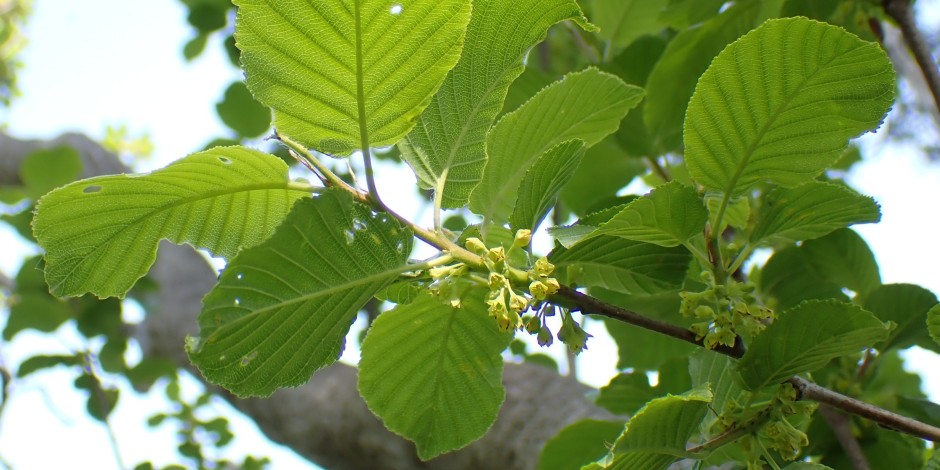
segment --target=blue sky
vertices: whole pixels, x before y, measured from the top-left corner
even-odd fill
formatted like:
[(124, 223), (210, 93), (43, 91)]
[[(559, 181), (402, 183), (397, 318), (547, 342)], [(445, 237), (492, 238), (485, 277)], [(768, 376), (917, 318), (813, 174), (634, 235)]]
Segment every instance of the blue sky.
[[(135, 134), (148, 133), (156, 145), (154, 157), (142, 170), (161, 166), (200, 148), (208, 139), (226, 132), (213, 109), (229, 81), (242, 75), (228, 63), (220, 44), (210, 43), (206, 54), (194, 63), (184, 63), (180, 50), (191, 34), (180, 2), (173, 0), (35, 0), (35, 11), (26, 30), (30, 42), (22, 57), (26, 65), (19, 77), (23, 94), (8, 110), (0, 109), (0, 124), (17, 137), (50, 138), (71, 130), (101, 139), (108, 125), (125, 125)], [(876, 138), (866, 138), (868, 160), (853, 171), (850, 179), (861, 192), (873, 196), (883, 206), (883, 223), (856, 228), (874, 248), (885, 282), (912, 282), (940, 293), (940, 280), (935, 271), (940, 264), (940, 250), (923, 250), (924, 246), (935, 246), (940, 227), (935, 211), (940, 199), (940, 164), (927, 162), (915, 147), (881, 146)], [(17, 468), (116, 468), (104, 429), (85, 417), (83, 396), (73, 392), (69, 374), (48, 372), (21, 384), (0, 421), (0, 454)], [(113, 421), (126, 465), (150, 459), (163, 464), (174, 462), (173, 435), (166, 427), (152, 433), (143, 422), (149, 414), (168, 405), (158, 394), (142, 397), (123, 396)], [(276, 468), (303, 468), (301, 461), (286, 450), (265, 443), (248, 420), (239, 420), (232, 458), (249, 453), (273, 456)], [(77, 337), (66, 333), (57, 337), (24, 334), (0, 353), (0, 360), (16, 362), (36, 351), (76, 348)], [(604, 333), (594, 330), (597, 337), (579, 360), (586, 379), (595, 384), (605, 384), (613, 372), (616, 350), (600, 341)], [(412, 191), (395, 191), (414, 176), (399, 168), (379, 181), (380, 192), (394, 208), (407, 207), (402, 213), (417, 213), (416, 205), (406, 198)], [(7, 273), (15, 272), (28, 247), (8, 231), (0, 231), (0, 269)], [(929, 386), (935, 400), (940, 399), (940, 374), (936, 373), (937, 355), (915, 352), (912, 367), (926, 371), (934, 364)], [(228, 415), (230, 408), (219, 404), (219, 411)], [(52, 453), (48, 442), (57, 442)]]

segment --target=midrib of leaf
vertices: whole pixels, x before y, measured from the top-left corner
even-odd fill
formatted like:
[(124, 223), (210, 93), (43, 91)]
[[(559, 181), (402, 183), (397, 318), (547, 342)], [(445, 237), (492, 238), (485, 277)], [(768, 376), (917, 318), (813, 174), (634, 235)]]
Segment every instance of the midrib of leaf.
[[(813, 78), (823, 69), (839, 58), (838, 54), (823, 64), (818, 65), (814, 71), (803, 79), (790, 95), (784, 100), (778, 110), (759, 131), (756, 138), (748, 147), (743, 157), (743, 161), (738, 165), (730, 181), (730, 183), (724, 192), (722, 200), (716, 220), (716, 225), (720, 227), (728, 205), (732, 196), (732, 193), (745, 169), (748, 165), (756, 149), (763, 140), (769, 130), (776, 121), (782, 114), (779, 110), (787, 109), (789, 105), (802, 90), (803, 92), (805, 84)], [(848, 51), (842, 54), (845, 54), (852, 51)]]
[[(221, 196), (234, 195), (239, 193), (275, 189), (282, 189), (307, 193), (307, 190), (292, 188), (290, 183), (279, 183), (277, 184), (265, 183), (252, 185), (243, 186), (232, 189), (226, 188), (175, 200), (169, 204), (159, 207), (136, 218), (121, 227), (108, 242), (97, 246), (109, 246), (112, 240), (132, 227), (137, 226), (140, 221), (154, 216), (154, 215), (202, 200), (211, 200)], [(66, 282), (81, 265), (81, 263), (76, 263), (62, 278), (62, 280), (56, 283), (54, 290)], [(96, 256), (93, 261), (96, 266), (103, 259), (101, 256)], [(50, 230), (59, 224), (49, 225)], [(164, 220), (164, 227), (168, 221)]]
[[(526, 172), (531, 168), (531, 165), (524, 165), (517, 168), (516, 171), (511, 172), (511, 177), (506, 181), (520, 183), (524, 177)], [(514, 191), (518, 189), (518, 185), (511, 185), (505, 184), (494, 190), (497, 196), (492, 200), (499, 200), (505, 198), (509, 192)], [(598, 109), (586, 118), (572, 123), (565, 132), (584, 123), (597, 115), (614, 107), (613, 103)], [(537, 158), (552, 148), (554, 142), (549, 142), (549, 145), (544, 145), (537, 150), (527, 155), (528, 158), (534, 162)], [(484, 217), (484, 221), (492, 222), (492, 213), (491, 211), (486, 214), (482, 214)], [(498, 207), (490, 205), (491, 210), (496, 210)]]
[(362, 0), (354, 0), (354, 12), (356, 51), (356, 71), (358, 116), (360, 132), (361, 148), (364, 158), (369, 158), (369, 138), (366, 118), (363, 65), (362, 36), (360, 4)]
[[(260, 314), (266, 313), (300, 303), (302, 303), (339, 292), (377, 281), (395, 274), (399, 274), (405, 272), (415, 269), (415, 265), (405, 264), (404, 265), (365, 277), (348, 280), (344, 283), (299, 296), (286, 301), (282, 301), (250, 312), (224, 326), (229, 327), (234, 327), (243, 322), (254, 318)], [(267, 292), (256, 291), (266, 296), (270, 296)], [(276, 277), (274, 273), (263, 271), (267, 274)], [(285, 260), (289, 259), (281, 255)], [(338, 271), (341, 275), (343, 271)]]
[[(447, 180), (447, 176), (460, 149), (464, 147), (464, 140), (470, 129), (476, 127), (477, 124), (471, 126), (475, 121), (475, 117), (478, 115), (482, 105), (487, 101), (486, 98), (490, 96), (497, 85), (501, 84), (504, 78), (509, 71), (521, 63), (527, 52), (527, 51), (511, 62), (512, 66), (504, 68), (500, 74), (498, 80), (493, 80), (487, 87), (482, 99), (478, 100), (474, 105), (470, 114), (464, 123), (461, 127), (454, 145), (450, 149), (442, 175), (438, 177), (439, 181), (440, 192), (442, 193)], [(459, 180), (451, 180), (457, 182), (470, 182)]]
[[(434, 397), (439, 396), (442, 382), (441, 375), (445, 358), (447, 355), (447, 345), (451, 334), (456, 313), (452, 309), (448, 312), (447, 327), (441, 342), (442, 348), (442, 353), (438, 355), (434, 376)], [(432, 400), (432, 403), (428, 410), (433, 417), (436, 413), (437, 405), (437, 400)], [(434, 435), (433, 430), (429, 429), (428, 432), (428, 436)]]

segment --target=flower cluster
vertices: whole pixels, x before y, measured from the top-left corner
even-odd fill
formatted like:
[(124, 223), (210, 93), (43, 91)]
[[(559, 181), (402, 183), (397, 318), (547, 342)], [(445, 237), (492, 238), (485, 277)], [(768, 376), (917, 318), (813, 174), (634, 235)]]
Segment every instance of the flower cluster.
[[(467, 249), (481, 256), (488, 271), (487, 286), (489, 290), (486, 301), (490, 315), (495, 318), (500, 328), (506, 331), (524, 328), (531, 333), (539, 335), (541, 345), (551, 344), (551, 333), (544, 325), (545, 299), (559, 290), (559, 282), (550, 276), (554, 271), (554, 266), (544, 257), (538, 259), (530, 269), (524, 271), (517, 266), (513, 266), (509, 260), (513, 251), (526, 249), (531, 240), (531, 230), (518, 230), (515, 235), (512, 246), (507, 250), (502, 246), (488, 248), (479, 238), (468, 238), (465, 243)], [(538, 313), (533, 317), (540, 319), (535, 321), (529, 318), (523, 319), (522, 314), (533, 306)], [(514, 281), (517, 283), (529, 281), (529, 294), (512, 286)]]
[(680, 312), (686, 317), (693, 317), (704, 321), (693, 324), (690, 328), (696, 335), (696, 339), (704, 339), (704, 345), (711, 350), (719, 345), (733, 346), (738, 335), (742, 335), (751, 338), (760, 333), (766, 326), (764, 322), (773, 317), (773, 311), (759, 304), (754, 294), (755, 286), (751, 283), (743, 283), (732, 280), (727, 284), (715, 284), (711, 272), (704, 271), (701, 278), (710, 286), (703, 292), (680, 292), (681, 301)]

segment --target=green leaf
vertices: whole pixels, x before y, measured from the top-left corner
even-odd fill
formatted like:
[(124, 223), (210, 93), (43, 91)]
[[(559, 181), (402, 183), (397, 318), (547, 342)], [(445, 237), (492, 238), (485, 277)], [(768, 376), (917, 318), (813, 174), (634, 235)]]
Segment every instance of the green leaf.
[[(864, 435), (858, 438), (859, 445), (872, 469), (917, 469), (924, 465), (925, 452), (923, 440), (892, 430), (877, 427), (873, 427)], [(849, 469), (854, 468), (852, 461), (844, 452), (836, 451), (822, 457), (821, 462), (835, 469)]]
[(850, 229), (839, 229), (823, 237), (804, 242), (801, 246), (814, 269), (824, 277), (863, 296), (881, 284), (880, 273), (877, 263), (869, 246), (856, 232)]
[(274, 109), (274, 128), (308, 147), (334, 155), (348, 155), (358, 148), (394, 145), (411, 130), (450, 70), (460, 57), (471, 7), (467, 0), (344, 0), (340, 2), (312, 2), (305, 0), (235, 0), (238, 10), (235, 33), (249, 89), (258, 101)]
[(813, 371), (824, 366), (832, 359), (857, 352), (887, 338), (891, 327), (883, 323), (870, 313), (855, 305), (834, 301), (807, 301), (782, 313), (767, 329), (752, 341), (746, 353), (738, 362), (738, 369), (745, 389), (755, 391), (782, 381), (794, 375)]
[(30, 257), (25, 260), (16, 276), (14, 284), (15, 288), (11, 299), (9, 311), (2, 334), (4, 340), (9, 341), (20, 331), (31, 329), (44, 332), (53, 332), (72, 317), (72, 312), (67, 303), (54, 297), (50, 294), (42, 273), (43, 264), (40, 257)]
[(674, 461), (686, 455), (687, 441), (698, 428), (708, 409), (708, 405), (713, 396), (707, 387), (699, 387), (679, 396), (671, 395), (651, 401), (628, 422), (626, 430), (613, 446), (614, 462), (607, 468), (627, 470), (661, 470)]
[(635, 412), (650, 400), (658, 396), (657, 392), (650, 384), (646, 372), (642, 371), (621, 373), (611, 379), (609, 383), (600, 389), (596, 404), (615, 414), (622, 415), (629, 415)]
[(643, 98), (643, 89), (625, 84), (617, 77), (594, 68), (589, 68), (583, 71), (570, 74), (546, 88), (517, 110), (504, 116), (492, 129), (487, 137), (487, 150), (488, 158), (482, 179), (471, 195), (469, 208), (491, 222), (504, 222), (511, 213), (516, 201), (516, 193), (527, 172), (543, 154), (559, 144), (574, 139), (582, 140), (590, 147), (618, 129), (621, 119)]
[(374, 297), (379, 300), (386, 301), (398, 304), (404, 304), (411, 303), (425, 288), (412, 282), (406, 281), (398, 281), (389, 285), (375, 293)]
[(512, 335), (499, 329), (495, 321), (488, 315), (486, 307), (478, 297), (468, 297), (456, 308), (429, 294), (425, 294), (411, 303), (381, 314), (373, 324), (362, 346), (362, 358), (359, 365), (359, 390), (370, 409), (381, 418), (389, 429), (415, 441), (420, 459), (427, 460), (443, 453), (463, 447), (483, 435), (493, 423), (506, 394), (501, 382), (503, 363), (500, 353), (509, 345)]
[[(595, 24), (600, 27), (599, 36), (618, 48), (624, 48), (630, 45), (633, 41), (641, 36), (658, 32), (662, 27), (658, 20), (660, 12), (664, 7), (666, 2), (662, 0), (594, 0), (592, 7), (592, 17)], [(605, 56), (610, 58), (612, 49), (609, 44)]]
[(668, 248), (611, 236), (601, 235), (578, 243), (569, 249), (556, 248), (548, 258), (556, 266), (558, 275), (565, 283), (586, 286), (597, 286), (624, 293), (654, 293), (679, 289), (683, 283), (692, 255), (683, 247)]
[(85, 363), (82, 355), (42, 355), (30, 357), (20, 364), (16, 374), (17, 378), (22, 378), (43, 369), (51, 368), (59, 365), (74, 366), (79, 366)]
[(556, 199), (562, 187), (572, 176), (574, 171), (580, 163), (585, 152), (585, 144), (579, 140), (571, 140), (563, 143), (549, 150), (539, 158), (527, 172), (517, 189), (517, 198), (516, 205), (509, 220), (511, 225), (514, 229), (527, 229), (535, 231), (549, 211), (555, 204)]
[(405, 262), (411, 248), (412, 234), (389, 216), (372, 212), (368, 207), (353, 201), (349, 194), (341, 190), (330, 190), (315, 198), (299, 201), (270, 239), (255, 247), (242, 251), (230, 262), (218, 283), (205, 297), (203, 311), (199, 314), (200, 337), (187, 339), (188, 355), (209, 382), (223, 386), (238, 396), (268, 396), (280, 387), (298, 386), (306, 382), (313, 372), (334, 362), (342, 351), (346, 334), (358, 311), (375, 293), (395, 280), (406, 267)]
[(940, 470), (940, 447), (935, 447), (932, 452), (931, 457), (924, 467), (924, 470)]
[(903, 396), (897, 396), (899, 411), (906, 416), (909, 416), (922, 422), (935, 426), (940, 425), (940, 405), (924, 398), (915, 398)]
[(575, 224), (567, 226), (548, 227), (547, 231), (552, 237), (565, 248), (570, 248), (584, 239), (589, 235), (595, 231), (597, 227), (588, 225)]
[(751, 243), (773, 243), (777, 241), (791, 242), (813, 239), (826, 235), (838, 229), (861, 223), (877, 223), (881, 217), (879, 206), (872, 198), (863, 196), (844, 186), (817, 181), (813, 181), (794, 188), (778, 188), (767, 195), (756, 225), (750, 236)]
[(704, 229), (708, 215), (701, 199), (693, 188), (684, 186), (677, 182), (671, 182), (658, 187), (647, 195), (634, 200), (608, 222), (602, 225), (594, 232), (593, 236), (605, 235), (654, 244), (665, 247), (673, 247), (683, 244)]
[(448, 76), (407, 139), (399, 144), (403, 157), (415, 171), (421, 186), (441, 192), (442, 206), (448, 209), (465, 206), (473, 189), (481, 179), (487, 156), (486, 135), (503, 106), (509, 87), (524, 70), (523, 60), (533, 46), (543, 40), (549, 27), (564, 20), (571, 20), (589, 30), (593, 29), (574, 0), (474, 0), (472, 17), (467, 28), (467, 40), (460, 60)]
[(71, 147), (58, 147), (58, 148), (38, 150), (29, 154), (23, 161), (20, 168), (20, 176), (28, 197), (35, 199), (56, 188), (75, 181), (82, 172), (83, 166), (79, 153)]
[(661, 13), (659, 18), (661, 22), (679, 30), (683, 30), (701, 22), (718, 14), (720, 7), (725, 3), (725, 0), (672, 0), (667, 7)]
[(890, 284), (880, 286), (869, 292), (862, 303), (862, 307), (871, 312), (881, 320), (894, 322), (897, 326), (889, 335), (886, 341), (878, 346), (879, 350), (885, 351), (891, 348), (897, 348), (901, 349), (913, 345), (921, 340), (928, 340), (928, 334), (924, 329), (924, 323), (927, 317), (927, 312), (938, 303), (937, 296), (930, 291), (920, 286), (908, 284)]
[(932, 307), (927, 314), (927, 326), (930, 337), (940, 346), (940, 304), (939, 304)]
[[(642, 160), (628, 156), (614, 137), (609, 137), (587, 150), (580, 164), (571, 176), (569, 180), (560, 193), (560, 199), (565, 208), (577, 214), (584, 215), (597, 203), (607, 198), (614, 197), (618, 191), (627, 185), (636, 177), (646, 172), (647, 168)], [(627, 119), (622, 124), (627, 122), (634, 113), (629, 113)]]
[(795, 462), (790, 464), (783, 468), (783, 470), (832, 470), (832, 468), (828, 466), (816, 463), (806, 462)]
[(810, 180), (836, 161), (848, 145), (848, 140), (879, 125), (893, 101), (895, 87), (893, 70), (887, 55), (877, 44), (866, 42), (840, 28), (803, 18), (769, 20), (723, 50), (700, 79), (687, 111), (684, 130), (685, 158), (691, 175), (697, 183), (730, 196), (743, 193), (756, 184), (768, 180), (783, 186), (794, 186)]
[(714, 398), (710, 406), (718, 415), (725, 411), (726, 405), (741, 402), (739, 399), (745, 392), (735, 380), (732, 358), (709, 350), (699, 349), (690, 356), (689, 363), (689, 373), (692, 379), (692, 385), (696, 387), (708, 386), (714, 393)]
[[(727, 205), (722, 213), (722, 204), (725, 204), (725, 198), (722, 194), (710, 191), (705, 194), (703, 199), (709, 215), (709, 225), (713, 233), (723, 233), (729, 225), (739, 229), (745, 229), (751, 216), (751, 208), (750, 199), (746, 196), (737, 197), (728, 199)], [(722, 220), (717, 220), (720, 215)]]
[[(617, 369), (659, 370), (672, 359), (687, 357), (697, 349), (695, 345), (665, 335), (650, 335), (647, 330), (612, 319), (605, 319), (605, 327), (618, 346)], [(679, 311), (680, 298), (675, 290), (653, 295), (631, 295), (618, 293), (599, 288), (591, 288), (590, 293), (601, 300), (675, 325), (688, 326), (692, 321), (682, 317)]]
[(622, 421), (606, 421), (586, 419), (574, 423), (564, 428), (556, 435), (547, 441), (542, 449), (536, 469), (541, 470), (566, 470), (578, 468), (601, 458), (607, 453), (609, 445), (613, 443), (623, 431), (625, 426)]
[(866, 293), (880, 285), (880, 274), (872, 252), (863, 239), (851, 229), (840, 229), (821, 238), (807, 241), (800, 246), (787, 248), (774, 254), (761, 271), (760, 282), (761, 291), (777, 300), (779, 308), (788, 308), (794, 306), (803, 300), (829, 298), (848, 299), (842, 291), (843, 288), (851, 289), (863, 297)]
[[(644, 106), (643, 122), (654, 141), (655, 154), (660, 154), (680, 147), (686, 109), (695, 89), (698, 79), (716, 56), (731, 42), (752, 29), (763, 19), (759, 1), (738, 2), (716, 17), (709, 19), (699, 26), (682, 31), (669, 42), (660, 59), (651, 72), (647, 82), (647, 99)], [(704, 0), (690, 0), (697, 3)]]
[(226, 89), (223, 100), (216, 105), (216, 110), (223, 123), (235, 131), (239, 136), (250, 138), (261, 136), (270, 127), (271, 115), (270, 110), (256, 101), (249, 92), (245, 84), (239, 81), (233, 83)]
[(146, 175), (117, 175), (97, 177), (73, 183), (49, 193), (39, 201), (33, 225), (35, 237), (46, 251), (46, 279), (53, 294), (60, 296), (75, 296), (90, 292), (100, 297), (123, 296), (148, 270), (154, 261), (159, 240), (164, 239), (205, 249), (215, 255), (230, 258), (240, 249), (257, 244), (269, 236), (284, 217), (295, 201), (309, 194), (309, 189), (289, 184), (286, 164), (276, 157), (241, 147), (227, 147), (196, 153)]

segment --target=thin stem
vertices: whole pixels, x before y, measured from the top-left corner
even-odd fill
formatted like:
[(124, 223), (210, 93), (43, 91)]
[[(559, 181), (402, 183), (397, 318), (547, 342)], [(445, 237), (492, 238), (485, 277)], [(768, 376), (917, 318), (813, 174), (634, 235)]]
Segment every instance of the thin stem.
[(885, 427), (916, 436), (929, 441), (940, 442), (940, 428), (905, 417), (870, 404), (835, 392), (805, 379), (798, 377), (793, 377), (787, 381), (797, 389), (799, 399), (806, 399), (818, 402), (846, 412), (855, 415), (871, 420)]
[(362, 145), (365, 147), (361, 150), (363, 158), (366, 176), (368, 190), (370, 197), (374, 199), (377, 205), (381, 208), (388, 210), (388, 206), (382, 201), (379, 195), (375, 181), (374, 171), (372, 162), (370, 149), (365, 145), (368, 145), (367, 136), (364, 136)]
[(911, 0), (883, 0), (883, 7), (886, 13), (898, 24), (907, 45), (913, 54), (924, 76), (926, 82), (934, 98), (935, 104), (940, 112), (940, 72), (932, 56), (927, 41), (917, 26), (913, 12)]
[(300, 161), (317, 174), (322, 177), (321, 180), (325, 179), (324, 184), (328, 186), (337, 186), (355, 194), (361, 194), (360, 192), (345, 182), (318, 159), (312, 155), (312, 153), (301, 144), (285, 136), (276, 133), (276, 138), (290, 149)]
[(781, 470), (779, 466), (770, 454), (760, 439), (755, 439), (756, 444), (760, 447), (764, 458), (768, 464), (775, 470)]
[[(685, 328), (642, 315), (607, 303), (563, 285), (555, 295), (576, 305), (583, 314), (591, 314), (604, 316), (631, 324), (672, 337), (676, 339), (704, 347), (704, 341), (696, 338), (694, 333)], [(740, 338), (736, 338), (735, 345), (731, 347), (719, 344), (714, 351), (736, 358), (742, 357), (745, 353), (743, 342)], [(564, 305), (568, 302), (561, 301), (560, 305)]]
[(441, 222), (442, 213), (443, 195), (447, 179), (449, 168), (445, 168), (440, 178), (437, 186), (434, 190), (433, 209), (434, 230), (438, 233), (442, 233), (443, 231), (442, 220)]
[(827, 405), (820, 405), (819, 411), (824, 420), (831, 429), (845, 452), (855, 470), (872, 470), (863, 451), (859, 443), (852, 432), (849, 416)]
[(866, 350), (866, 351), (862, 361), (858, 369), (856, 376), (856, 380), (860, 381), (864, 379), (868, 369), (876, 357), (877, 357), (871, 348)]
[(739, 253), (727, 271), (730, 273), (734, 273), (738, 271), (743, 264), (751, 255), (757, 246), (749, 243), (745, 245), (743, 250), (739, 252)]
[(686, 450), (691, 454), (697, 454), (704, 458), (708, 455), (701, 455), (706, 454), (749, 434), (753, 430), (751, 426), (744, 426), (746, 427), (732, 428), (704, 443)]
[[(591, 64), (598, 64), (601, 60), (600, 53), (591, 45), (587, 42), (581, 34), (579, 29), (569, 21), (564, 22), (565, 27), (569, 30), (573, 37), (576, 44), (583, 53), (586, 60)], [(605, 50), (605, 57), (607, 54)]]
[(672, 177), (667, 171), (659, 162), (657, 157), (647, 157), (647, 159), (650, 164), (652, 171), (658, 176), (666, 182), (672, 181)]
[(711, 262), (707, 254), (703, 252), (692, 244), (689, 240), (682, 245), (685, 247), (692, 253), (703, 266), (710, 266)]
[[(793, 377), (787, 380), (798, 391), (798, 399), (815, 401), (832, 407), (873, 421), (885, 427), (935, 442), (940, 442), (940, 428), (908, 418), (836, 392), (799, 377)], [(694, 333), (679, 326), (641, 315), (604, 302), (566, 286), (560, 288), (553, 298), (562, 306), (573, 306), (585, 314), (592, 314), (604, 316), (638, 326), (683, 341), (704, 347), (702, 340), (696, 340)], [(718, 345), (713, 351), (735, 358), (743, 357), (745, 350), (742, 339), (737, 338), (733, 347)]]

